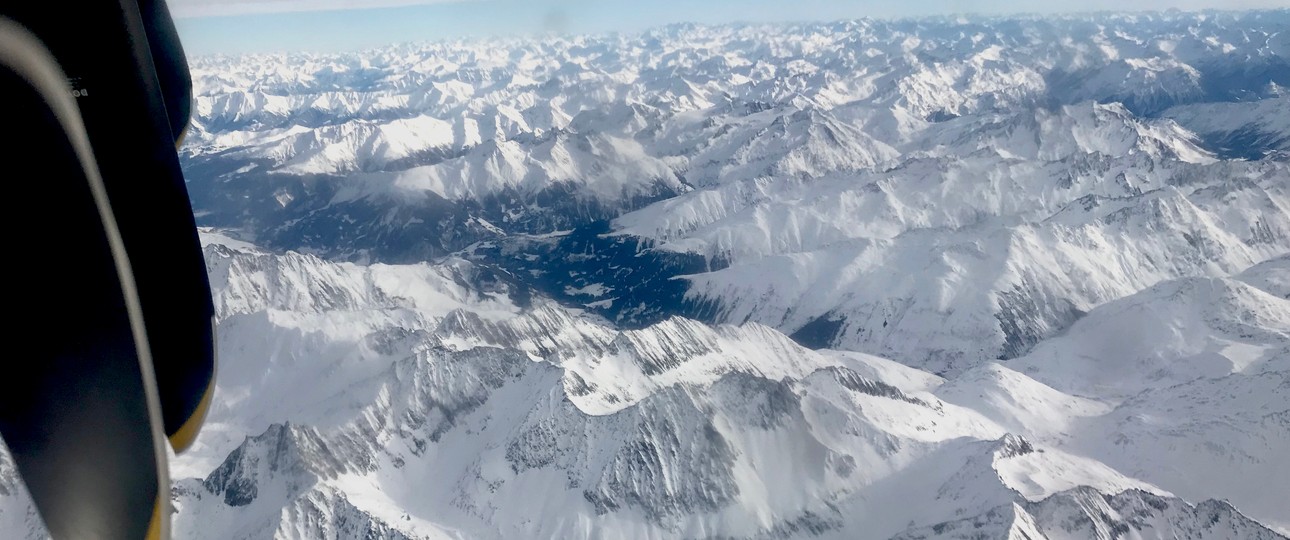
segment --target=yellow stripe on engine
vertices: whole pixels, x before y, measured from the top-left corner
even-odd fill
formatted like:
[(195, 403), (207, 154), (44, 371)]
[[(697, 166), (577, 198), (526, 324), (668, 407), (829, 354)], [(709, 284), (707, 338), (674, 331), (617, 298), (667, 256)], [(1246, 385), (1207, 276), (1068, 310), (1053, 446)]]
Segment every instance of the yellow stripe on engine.
[(200, 430), (208, 411), (214, 393), (215, 379), (212, 373), (211, 379), (197, 408), (178, 430), (168, 436), (169, 442), (176, 453), (180, 453), (188, 449), (195, 440)]
[(184, 141), (189, 130), (191, 123), (191, 118), (185, 120), (184, 126), (175, 140), (175, 148), (177, 151), (181, 148)]
[(149, 523), (148, 531), (146, 536), (146, 540), (163, 540), (161, 537), (161, 503), (163, 495), (168, 498), (169, 494), (161, 494), (159, 493), (155, 502), (153, 515)]

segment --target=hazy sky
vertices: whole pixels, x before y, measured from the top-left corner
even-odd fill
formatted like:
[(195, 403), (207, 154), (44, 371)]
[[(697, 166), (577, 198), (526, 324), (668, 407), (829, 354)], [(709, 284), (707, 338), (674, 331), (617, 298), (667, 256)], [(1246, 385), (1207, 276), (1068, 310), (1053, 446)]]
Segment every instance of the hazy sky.
[(1290, 0), (1086, 0), (1081, 2), (1005, 0), (515, 0), (169, 0), (186, 47), (193, 54), (257, 52), (289, 50), (347, 50), (399, 42), (431, 40), (463, 36), (525, 34), (554, 30), (572, 32), (632, 31), (674, 22), (797, 21), (866, 17), (883, 18), (944, 14), (975, 13), (991, 14), (1115, 10), (1132, 11), (1169, 9), (1242, 9), (1290, 7)]

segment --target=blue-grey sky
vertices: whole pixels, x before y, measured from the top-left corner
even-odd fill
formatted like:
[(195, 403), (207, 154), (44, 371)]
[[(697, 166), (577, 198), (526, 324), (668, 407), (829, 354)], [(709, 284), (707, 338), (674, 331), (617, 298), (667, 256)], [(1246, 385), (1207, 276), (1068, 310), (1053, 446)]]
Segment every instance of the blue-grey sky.
[(739, 21), (764, 22), (826, 20), (863, 17), (884, 18), (946, 14), (976, 13), (993, 14), (1115, 10), (1132, 11), (1169, 9), (1244, 9), (1290, 7), (1290, 0), (1086, 0), (1079, 2), (1040, 0), (489, 0), (170, 0), (186, 48), (193, 54), (312, 50), (321, 51), (350, 50), (398, 42), (421, 41), (468, 36), (530, 34), (553, 30), (572, 32), (634, 31), (675, 22), (721, 23)]

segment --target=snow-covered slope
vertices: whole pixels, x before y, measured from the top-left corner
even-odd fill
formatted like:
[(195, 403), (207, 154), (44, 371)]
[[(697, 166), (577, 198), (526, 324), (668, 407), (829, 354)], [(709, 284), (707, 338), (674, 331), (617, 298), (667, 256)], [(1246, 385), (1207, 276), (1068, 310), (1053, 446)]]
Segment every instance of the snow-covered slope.
[[(206, 475), (176, 487), (179, 528), (194, 537), (249, 536), (309, 537), (323, 534), (425, 537), (601, 537), (611, 532), (636, 537), (704, 536), (853, 537), (858, 530), (879, 538), (945, 528), (964, 519), (986, 520), (1014, 504), (1040, 513), (1080, 512), (1084, 506), (1065, 501), (1102, 497), (1119, 512), (1098, 516), (1096, 527), (1132, 526), (1163, 538), (1168, 530), (1212, 531), (1211, 514), (1227, 516), (1219, 528), (1276, 536), (1222, 503), (1204, 502), (1202, 512), (1153, 485), (1066, 450), (1078, 441), (1050, 437), (1046, 426), (1029, 426), (983, 404), (951, 399), (950, 387), (988, 391), (1002, 387), (1035, 398), (1021, 409), (1073, 422), (1111, 412), (1109, 403), (1064, 396), (1016, 372), (1001, 385), (968, 376), (939, 385), (931, 375), (915, 376), (880, 360), (846, 353), (809, 351), (765, 326), (712, 327), (679, 318), (634, 331), (615, 331), (603, 321), (549, 304), (519, 314), (482, 316), (470, 306), (377, 330), (360, 342), (332, 342), (352, 349), (357, 363), (366, 344), (377, 340), (391, 353), (378, 370), (327, 399), (333, 406), (322, 421), (300, 422), (315, 415), (285, 402), (251, 416), (249, 403), (220, 400), (231, 418), (263, 418), (267, 427), (246, 425), (243, 439)], [(265, 381), (259, 392), (280, 396), (299, 381)], [(324, 312), (337, 326), (360, 317), (348, 309)], [(1036, 403), (1076, 402), (1070, 410), (1038, 409)], [(1050, 528), (1071, 527), (1066, 521), (1034, 519)], [(1034, 444), (1008, 431), (1048, 440)], [(331, 264), (313, 260), (317, 276)]]
[[(884, 170), (928, 152), (954, 162), (981, 151), (1002, 160), (1046, 161), (1092, 153), (1102, 157), (1049, 168), (1043, 178), (1061, 181), (1087, 168), (1146, 168), (1140, 163), (1096, 163), (1129, 153), (1185, 163), (1205, 162), (1209, 151), (1196, 148), (1195, 138), (1168, 120), (1137, 118), (1177, 104), (1170, 117), (1207, 138), (1218, 131), (1203, 106), (1187, 114), (1189, 103), (1268, 100), (1243, 116), (1262, 116), (1261, 133), (1275, 133), (1275, 111), (1290, 77), (1284, 54), (1285, 11), (1240, 14), (1162, 14), (1003, 20), (849, 21), (792, 26), (672, 26), (636, 35), (402, 45), (361, 53), (330, 55), (306, 54), (194, 59), (197, 116), (184, 153), (195, 200), (211, 225), (248, 226), (273, 247), (295, 248), (333, 223), (317, 213), (329, 201), (360, 220), (358, 209), (384, 210), (419, 193), (447, 200), (446, 209), (482, 217), (506, 232), (540, 233), (612, 217), (696, 186), (731, 191), (730, 198), (697, 219), (717, 220), (754, 202), (765, 182), (792, 184), (833, 174), (852, 176), (877, 167)], [(307, 246), (348, 258), (364, 247), (385, 260), (423, 249), (403, 241), (368, 247), (347, 240)], [(628, 230), (654, 238), (706, 225), (689, 221), (648, 222), (660, 231)], [(437, 241), (436, 248), (452, 252), (480, 238), (462, 233)], [(1049, 204), (1073, 200), (1088, 192), (1040, 193), (1025, 190)], [(919, 215), (896, 215), (896, 230), (928, 225)], [(230, 186), (263, 194), (249, 199), (227, 197)], [(387, 227), (410, 227), (408, 220), (394, 220)], [(1007, 210), (976, 206), (987, 215)], [(965, 167), (964, 174), (982, 176), (976, 167)]]
[(1062, 391), (1115, 404), (1115, 410), (1097, 416), (1085, 415), (1070, 427), (1070, 437), (1082, 451), (1139, 478), (1153, 482), (1193, 500), (1201, 493), (1226, 500), (1285, 528), (1283, 493), (1290, 475), (1283, 465), (1286, 446), (1290, 444), (1290, 301), (1234, 279), (1190, 278), (1167, 282), (1093, 310), (1062, 335), (1041, 343), (1029, 354), (1006, 364)]
[(1219, 378), (1238, 373), (1257, 374), (1285, 363), (1284, 352), (1290, 345), (1290, 302), (1238, 280), (1218, 278), (1187, 278), (1159, 284), (1134, 295), (1101, 306), (1070, 327), (1066, 332), (1036, 347), (1027, 356), (1008, 363), (1023, 372), (1033, 373), (1050, 385), (1081, 395), (1114, 398), (1130, 396), (1152, 388), (1166, 387), (1201, 378)]
[[(990, 360), (1017, 357), (1101, 304), (1177, 277), (1225, 277), (1290, 250), (1290, 167), (1281, 148), (1290, 65), (1284, 60), (1290, 11), (1108, 15), (1056, 18), (851, 21), (791, 26), (671, 26), (642, 34), (399, 46), (356, 54), (196, 59), (199, 129), (184, 149), (191, 190), (205, 223), (242, 228), (266, 247), (307, 250), (331, 258), (407, 262), (452, 255), (504, 268), (520, 283), (628, 326), (648, 325), (678, 315), (714, 323), (760, 322), (808, 344), (868, 352), (939, 372), (959, 372)], [(605, 268), (642, 267), (631, 276)]]
[[(1280, 528), (1277, 456), (1290, 442), (1276, 418), (1286, 415), (1284, 354), (1245, 380), (1193, 377), (1184, 385), (1124, 400), (1102, 396), (1078, 397), (993, 363), (945, 382), (864, 355), (803, 349), (768, 327), (713, 327), (678, 319), (636, 331), (616, 331), (599, 319), (548, 304), (519, 313), (468, 306), (388, 323), (358, 340), (327, 330), (316, 338), (349, 352), (347, 364), (356, 364), (378, 346), (386, 357), (368, 377), (338, 376), (359, 383), (333, 389), (324, 416), (316, 403), (281, 401), (250, 415), (256, 404), (220, 397), (226, 426), (245, 437), (227, 436), (220, 463), (202, 459), (201, 451), (180, 460), (181, 467), (213, 471), (176, 487), (179, 527), (193, 537), (256, 536), (501, 537), (701, 536), (706, 535), (805, 537), (923, 537), (933, 532), (954, 539), (998, 521), (1001, 527), (1033, 527), (1047, 538), (1091, 538), (1108, 531), (1133, 532), (1144, 538), (1278, 538), (1229, 504), (1204, 499), (1212, 492)], [(1213, 304), (1208, 291), (1183, 279), (1093, 311), (1064, 337), (1084, 332), (1088, 342), (1114, 342), (1107, 332), (1120, 329), (1094, 321), (1117, 318), (1119, 302), (1145, 304), (1162, 313)], [(1242, 338), (1250, 349), (1278, 344), (1277, 298), (1235, 281), (1218, 280), (1239, 292), (1231, 299), (1249, 312)], [(317, 383), (269, 378), (254, 393), (286, 397)], [(321, 312), (333, 328), (349, 328), (363, 317), (351, 309)], [(1011, 362), (1020, 367), (1038, 363), (1045, 343), (1030, 356)], [(1222, 340), (1225, 334), (1194, 323), (1191, 328)], [(314, 275), (333, 265), (313, 259)], [(385, 313), (420, 308), (367, 307)], [(1157, 479), (1148, 484), (1121, 471)], [(1168, 493), (1184, 489), (1190, 503)], [(223, 293), (241, 278), (218, 284)]]
[(46, 536), (44, 525), (32, 502), (27, 494), (19, 476), (15, 464), (6, 447), (0, 442), (0, 529), (7, 537), (37, 540)]
[[(204, 235), (219, 310), (222, 363), (212, 415), (196, 447), (175, 462), (174, 508), (179, 535), (185, 538), (416, 538), (761, 536), (787, 538), (1003, 538), (1019, 530), (1035, 538), (1090, 538), (1113, 531), (1155, 538), (1279, 538), (1246, 514), (1281, 528), (1276, 455), (1290, 443), (1277, 418), (1285, 415), (1285, 355), (1263, 362), (1258, 379), (1191, 378), (1187, 384), (1127, 399), (1104, 395), (1077, 396), (1042, 382), (1070, 361), (1044, 371), (1045, 342), (1011, 368), (992, 363), (948, 380), (879, 358), (842, 351), (811, 351), (765, 325), (711, 326), (678, 318), (637, 330), (616, 330), (605, 320), (540, 299), (519, 307), (514, 294), (465, 261), (405, 266), (337, 264), (297, 253), (272, 254), (215, 233)], [(1210, 308), (1212, 291), (1182, 280), (1092, 311), (1063, 337), (1105, 342), (1122, 303), (1148, 304), (1163, 313), (1194, 305), (1202, 321), (1241, 306), (1249, 312), (1242, 336), (1248, 350), (1286, 339), (1277, 307), (1285, 301), (1236, 280), (1224, 280), (1235, 308)], [(10, 530), (30, 529), (32, 516), (12, 475), (4, 475), (0, 512)], [(1229, 335), (1198, 323), (1191, 326), (1216, 340)], [(1206, 499), (1218, 493), (1237, 506)]]
[[(177, 487), (180, 526), (194, 534), (306, 537), (361, 528), (378, 536), (441, 537), (600, 537), (611, 533), (642, 537), (722, 535), (797, 537), (923, 537), (932, 531), (958, 539), (964, 523), (999, 522), (1007, 527), (1034, 527), (1048, 537), (1095, 537), (1097, 531), (1136, 531), (1144, 538), (1278, 538), (1225, 503), (1207, 500), (1196, 506), (1071, 450), (1106, 437), (1079, 429), (1081, 422), (1113, 420), (1131, 405), (1068, 395), (1000, 365), (939, 384), (932, 375), (915, 376), (880, 359), (801, 348), (773, 330), (756, 325), (714, 328), (678, 319), (638, 331), (614, 331), (597, 320), (550, 305), (491, 323), (461, 308), (401, 346), (412, 353), (347, 392), (366, 400), (346, 414), (331, 414), (326, 429), (287, 422), (299, 412), (276, 410), (282, 421), (254, 431), (210, 474)], [(1152, 451), (1117, 455), (1139, 469), (1161, 458), (1161, 445)], [(1171, 425), (1138, 437), (1179, 436)], [(1249, 468), (1224, 464), (1225, 473), (1248, 478)], [(1233, 400), (1224, 416), (1237, 418), (1242, 404)], [(1253, 392), (1281, 404), (1275, 393)], [(1265, 509), (1263, 519), (1276, 520), (1275, 511)]]
[[(1019, 217), (984, 218), (978, 223), (894, 231), (889, 239), (875, 226), (848, 227), (848, 220), (861, 221), (872, 215), (855, 209), (886, 204), (850, 203), (847, 198), (892, 201), (881, 186), (812, 200), (828, 213), (807, 203), (772, 199), (727, 219), (736, 222), (716, 230), (717, 240), (752, 246), (752, 253), (733, 253), (730, 267), (687, 277), (690, 299), (714, 306), (716, 320), (761, 322), (810, 339), (810, 343), (870, 352), (939, 371), (964, 369), (988, 359), (1017, 357), (1039, 340), (1057, 333), (1095, 306), (1165, 280), (1186, 276), (1227, 276), (1289, 249), (1290, 216), (1285, 196), (1290, 170), (1279, 166), (1260, 180), (1225, 186), (1166, 185), (1140, 194), (1088, 195), (1070, 202), (1041, 220), (1024, 221)], [(945, 200), (917, 205), (937, 213), (947, 211), (972, 195), (950, 186), (943, 191)], [(1278, 231), (1268, 244), (1260, 232), (1264, 224)], [(933, 177), (936, 183), (953, 182), (956, 175), (948, 174)], [(877, 215), (903, 214), (903, 205)], [(1216, 176), (1232, 172), (1223, 167), (1211, 170)], [(935, 340), (924, 339), (929, 331), (939, 334)], [(999, 176), (1013, 183), (1018, 176)]]
[(1290, 152), (1290, 103), (1290, 94), (1279, 97), (1250, 102), (1206, 103), (1176, 106), (1164, 112), (1164, 116), (1171, 118), (1184, 127), (1206, 139), (1218, 152), (1236, 157), (1257, 159), (1272, 151)]
[(1254, 266), (1241, 273), (1237, 278), (1276, 296), (1286, 299), (1290, 299), (1290, 256), (1282, 256)]

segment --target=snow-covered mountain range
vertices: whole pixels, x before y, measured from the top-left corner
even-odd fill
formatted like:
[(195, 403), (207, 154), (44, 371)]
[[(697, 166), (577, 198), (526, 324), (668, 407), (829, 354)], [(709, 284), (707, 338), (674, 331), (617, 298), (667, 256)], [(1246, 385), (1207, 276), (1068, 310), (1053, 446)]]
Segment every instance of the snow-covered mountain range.
[[(185, 538), (1281, 538), (1290, 533), (1290, 143), (1290, 10), (985, 19), (866, 20), (796, 25), (672, 26), (640, 34), (433, 43), (334, 55), (299, 54), (193, 58), (197, 113), (182, 155), (217, 297), (221, 366), (211, 418), (193, 450), (174, 461), (172, 499), (178, 536)], [(0, 452), (0, 531), (39, 537), (38, 521), (7, 458)]]
[[(213, 234), (206, 252), (219, 294), (222, 361), (220, 395), (199, 446), (177, 462), (174, 498), (179, 535), (190, 538), (344, 537), (439, 538), (575, 537), (1004, 538), (1023, 532), (1033, 538), (1175, 538), (1279, 538), (1288, 478), (1283, 455), (1290, 442), (1290, 300), (1264, 287), (1264, 275), (1290, 271), (1290, 259), (1282, 258), (1235, 277), (1175, 279), (1095, 308), (1064, 332), (1015, 361), (987, 362), (950, 379), (861, 352), (806, 349), (775, 329), (756, 323), (717, 327), (678, 317), (637, 330), (622, 330), (593, 314), (539, 298), (522, 307), (488, 271), (459, 257), (432, 265), (364, 266), (237, 247)], [(1192, 335), (1176, 342), (1169, 333), (1183, 330)]]

